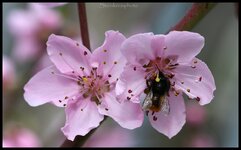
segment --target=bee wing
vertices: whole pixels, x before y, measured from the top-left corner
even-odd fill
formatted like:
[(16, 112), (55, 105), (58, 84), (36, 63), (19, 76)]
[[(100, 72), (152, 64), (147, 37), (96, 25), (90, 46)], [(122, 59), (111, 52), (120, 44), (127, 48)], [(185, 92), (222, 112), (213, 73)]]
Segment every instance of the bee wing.
[(162, 104), (160, 105), (162, 106), (161, 109), (161, 110), (164, 114), (165, 115), (167, 116), (170, 112), (170, 107), (169, 102), (166, 97), (167, 96), (162, 96), (164, 97), (161, 97)]
[(143, 102), (142, 109), (146, 111), (147, 110), (152, 106), (152, 99), (153, 95), (152, 91), (150, 91), (145, 98)]

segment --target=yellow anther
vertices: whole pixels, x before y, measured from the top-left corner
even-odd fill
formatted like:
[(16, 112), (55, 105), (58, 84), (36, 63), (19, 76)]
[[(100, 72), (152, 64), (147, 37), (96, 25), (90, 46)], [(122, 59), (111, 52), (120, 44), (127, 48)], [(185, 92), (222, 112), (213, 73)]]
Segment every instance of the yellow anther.
[(89, 80), (85, 77), (81, 79), (85, 82), (86, 82)]
[(159, 74), (157, 74), (157, 76), (155, 80), (156, 82), (160, 82)]

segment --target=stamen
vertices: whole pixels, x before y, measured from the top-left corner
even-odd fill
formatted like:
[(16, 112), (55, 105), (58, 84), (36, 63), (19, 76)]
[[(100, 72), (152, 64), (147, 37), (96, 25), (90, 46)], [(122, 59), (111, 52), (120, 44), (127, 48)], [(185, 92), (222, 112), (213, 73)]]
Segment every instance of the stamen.
[(76, 78), (71, 77), (67, 75), (56, 73), (54, 73), (55, 75), (63, 77), (77, 81), (79, 80)]
[(82, 77), (83, 82), (88, 82), (88, 78), (84, 77)]
[(179, 94), (179, 92), (175, 91), (174, 92), (175, 96), (178, 96)]
[(200, 100), (200, 97), (196, 97), (196, 99), (199, 103)]
[(195, 68), (197, 67), (193, 65), (190, 67)]

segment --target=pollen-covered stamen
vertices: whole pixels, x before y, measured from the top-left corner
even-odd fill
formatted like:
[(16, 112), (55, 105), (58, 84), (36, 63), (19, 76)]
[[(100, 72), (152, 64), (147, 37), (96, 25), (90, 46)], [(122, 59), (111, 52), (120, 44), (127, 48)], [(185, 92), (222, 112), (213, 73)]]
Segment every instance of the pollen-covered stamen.
[(174, 91), (174, 95), (177, 96), (179, 95), (179, 92), (178, 91)]
[(79, 77), (77, 84), (81, 86), (81, 88), (80, 92), (84, 98), (86, 98), (90, 97), (90, 100), (94, 102), (98, 105), (102, 103), (101, 102), (100, 99), (105, 96), (103, 94), (111, 90), (112, 87), (108, 80), (109, 77), (108, 76), (104, 78), (103, 77), (102, 75), (99, 75), (97, 69), (99, 69), (95, 67), (90, 71), (90, 75), (89, 76), (85, 76)]
[(159, 72), (160, 71), (164, 73), (167, 73), (168, 69), (169, 70), (175, 69), (179, 64), (175, 61), (177, 60), (177, 56), (171, 56), (167, 58), (164, 58), (158, 57), (154, 60), (151, 60), (148, 64), (143, 66), (146, 70), (147, 73), (145, 79), (149, 79), (155, 77)]
[(146, 70), (147, 73), (146, 74), (145, 79), (148, 79), (156, 77), (156, 76), (159, 72), (160, 68), (158, 67), (159, 59), (156, 60), (152, 61), (151, 61), (146, 65), (143, 66)]
[[(87, 76), (85, 69), (86, 70), (84, 67), (80, 66), (80, 72), (83, 76)], [(80, 74), (76, 75), (79, 76), (79, 75)]]
[(172, 70), (176, 68), (176, 67), (180, 64), (175, 61), (177, 60), (176, 56), (171, 56), (169, 57), (164, 59), (161, 63), (162, 68), (164, 68), (166, 70)]

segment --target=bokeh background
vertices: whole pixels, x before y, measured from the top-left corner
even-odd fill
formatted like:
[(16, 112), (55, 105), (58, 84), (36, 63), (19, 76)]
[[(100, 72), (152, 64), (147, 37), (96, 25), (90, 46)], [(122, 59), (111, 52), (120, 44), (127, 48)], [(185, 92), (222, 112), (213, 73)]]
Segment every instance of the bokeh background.
[[(149, 122), (146, 117), (143, 125), (139, 128), (132, 130), (123, 129), (109, 117), (97, 130), (85, 145), (87, 147), (103, 146), (132, 147), (188, 147), (192, 146), (201, 147), (238, 147), (238, 141), (238, 42), (239, 40), (238, 15), (235, 3), (219, 3), (191, 30), (199, 33), (205, 37), (205, 46), (201, 52), (197, 57), (204, 61), (209, 67), (214, 77), (217, 89), (214, 93), (215, 97), (211, 103), (205, 106), (201, 106), (193, 100), (185, 99), (187, 110), (187, 121), (180, 133), (171, 139), (169, 139), (151, 127)], [(11, 143), (11, 139), (20, 137), (26, 139), (25, 144), (34, 146), (55, 147), (61, 145), (65, 138), (60, 128), (64, 126), (65, 120), (64, 109), (48, 104), (36, 107), (30, 107), (23, 98), (23, 86), (36, 72), (51, 64), (46, 55), (46, 43), (48, 36), (52, 33), (63, 35), (81, 41), (77, 9), (76, 3), (69, 3), (61, 6), (43, 9), (47, 9), (59, 17), (56, 22), (47, 22), (46, 25), (35, 25), (38, 30), (30, 30), (31, 27), (26, 31), (21, 32), (22, 26), (31, 25), (32, 23), (39, 24), (38, 19), (46, 20), (53, 20), (50, 15), (46, 14), (39, 17), (34, 16), (33, 10), (38, 8), (30, 8), (30, 4), (7, 3), (3, 3), (3, 95), (3, 140), (7, 141)], [(146, 32), (152, 32), (156, 34), (164, 34), (182, 18), (193, 3), (93, 3), (87, 3), (86, 5), (91, 46), (92, 51), (104, 42), (104, 33), (108, 30), (118, 30), (127, 37), (137, 33)], [(31, 53), (34, 48), (37, 53), (25, 58), (25, 56)], [(15, 25), (11, 24), (10, 17), (15, 21)], [(28, 31), (35, 32), (34, 34), (27, 34)], [(16, 52), (18, 48), (22, 48), (22, 51)], [(38, 44), (31, 47), (32, 43)], [(29, 130), (23, 133), (22, 130)], [(29, 136), (26, 132), (31, 132)], [(23, 13), (24, 15), (17, 15)]]

